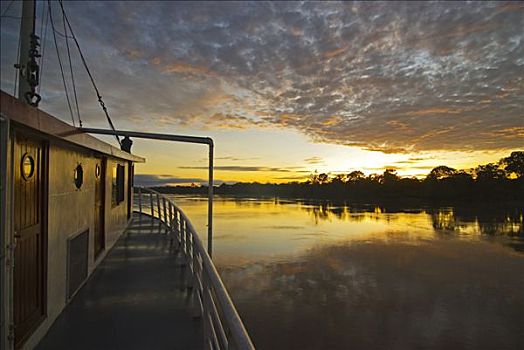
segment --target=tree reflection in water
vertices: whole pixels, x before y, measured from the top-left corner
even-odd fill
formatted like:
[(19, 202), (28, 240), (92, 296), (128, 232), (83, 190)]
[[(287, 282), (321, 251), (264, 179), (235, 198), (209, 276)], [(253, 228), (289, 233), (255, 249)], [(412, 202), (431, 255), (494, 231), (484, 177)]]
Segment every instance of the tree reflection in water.
[(373, 214), (395, 214), (402, 213), (425, 214), (431, 215), (432, 225), (435, 230), (446, 232), (453, 232), (465, 234), (476, 230), (482, 234), (491, 235), (524, 236), (524, 216), (522, 207), (513, 207), (497, 206), (487, 208), (485, 207), (445, 207), (417, 209), (408, 209), (396, 207), (389, 207), (370, 205), (338, 206), (323, 202), (325, 203), (314, 205), (303, 205), (301, 208), (309, 212), (314, 218), (316, 222), (336, 219), (344, 221), (361, 221), (372, 218), (379, 220), (395, 220), (395, 216), (388, 216), (370, 215)]
[[(266, 200), (236, 200), (221, 198), (215, 204), (215, 224), (214, 261), (257, 347), (264, 349), (524, 349), (524, 263), (522, 207), (444, 207), (404, 208), (400, 206), (352, 205), (274, 199)], [(191, 218), (200, 232), (205, 232), (207, 210), (205, 198), (199, 200), (177, 197), (177, 201)]]

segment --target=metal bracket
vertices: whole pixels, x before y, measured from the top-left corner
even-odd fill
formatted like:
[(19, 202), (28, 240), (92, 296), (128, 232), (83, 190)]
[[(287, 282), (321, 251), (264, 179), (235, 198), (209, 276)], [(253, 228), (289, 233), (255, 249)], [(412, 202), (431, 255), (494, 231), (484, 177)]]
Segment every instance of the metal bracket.
[(12, 323), (10, 323), (8, 329), (9, 329), (8, 332), (7, 339), (11, 342), (13, 342), (15, 339), (15, 330), (16, 326)]

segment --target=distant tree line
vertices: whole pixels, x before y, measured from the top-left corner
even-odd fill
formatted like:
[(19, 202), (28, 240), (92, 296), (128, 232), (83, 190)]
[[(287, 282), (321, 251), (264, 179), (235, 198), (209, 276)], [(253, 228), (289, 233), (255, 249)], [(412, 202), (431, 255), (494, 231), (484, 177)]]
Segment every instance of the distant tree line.
[[(459, 170), (446, 166), (438, 166), (432, 169), (424, 179), (420, 179), (413, 177), (399, 177), (394, 169), (387, 169), (381, 174), (374, 174), (366, 175), (360, 171), (353, 171), (347, 174), (331, 175), (324, 173), (311, 175), (308, 181), (277, 184), (245, 183), (223, 184), (215, 188), (216, 194), (264, 197), (280, 197), (359, 201), (396, 200), (447, 201), (445, 202), (484, 201), (502, 200), (507, 201), (524, 201), (524, 151), (515, 151), (498, 162), (481, 165), (469, 170)], [(166, 186), (155, 188), (163, 193), (193, 194), (204, 194), (207, 190), (206, 186)]]

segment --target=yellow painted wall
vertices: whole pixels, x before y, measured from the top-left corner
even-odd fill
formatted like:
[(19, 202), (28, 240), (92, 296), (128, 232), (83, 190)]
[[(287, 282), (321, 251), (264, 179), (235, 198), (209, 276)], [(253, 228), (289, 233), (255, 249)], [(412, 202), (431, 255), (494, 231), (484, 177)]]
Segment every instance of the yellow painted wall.
[[(95, 155), (61, 145), (51, 144), (49, 148), (49, 185), (48, 208), (48, 260), (47, 283), (47, 318), (24, 345), (24, 349), (32, 349), (41, 339), (66, 305), (67, 301), (67, 244), (68, 238), (89, 229), (89, 250), (88, 275), (90, 275), (96, 266), (115, 243), (127, 225), (127, 206), (128, 162), (109, 158), (107, 162), (105, 184), (105, 250), (94, 260), (94, 225), (95, 203), (95, 166), (100, 160)], [(125, 165), (125, 199), (117, 206), (113, 207), (111, 198), (112, 180), (112, 168), (117, 164)], [(84, 173), (84, 181), (81, 188), (77, 189), (74, 183), (74, 170), (78, 163), (82, 165)]]

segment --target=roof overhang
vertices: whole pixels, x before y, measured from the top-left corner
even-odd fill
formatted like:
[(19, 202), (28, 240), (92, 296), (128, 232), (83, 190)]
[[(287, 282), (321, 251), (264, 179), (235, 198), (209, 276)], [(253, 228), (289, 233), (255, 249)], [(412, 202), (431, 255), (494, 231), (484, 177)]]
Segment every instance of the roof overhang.
[(17, 124), (33, 129), (46, 136), (59, 139), (68, 143), (87, 149), (125, 160), (142, 163), (145, 162), (145, 158), (134, 155), (123, 151), (80, 130), (37, 108), (31, 106), (0, 90), (0, 112), (2, 116)]

